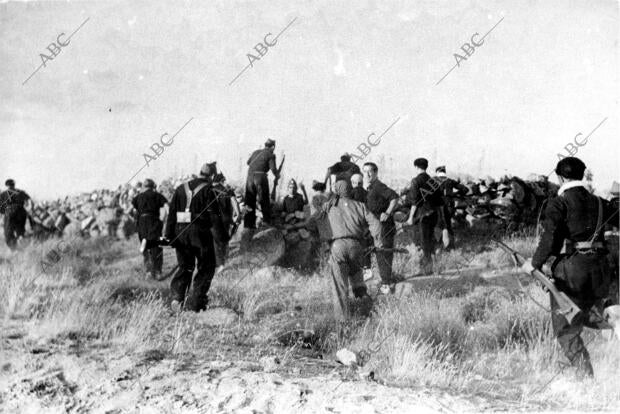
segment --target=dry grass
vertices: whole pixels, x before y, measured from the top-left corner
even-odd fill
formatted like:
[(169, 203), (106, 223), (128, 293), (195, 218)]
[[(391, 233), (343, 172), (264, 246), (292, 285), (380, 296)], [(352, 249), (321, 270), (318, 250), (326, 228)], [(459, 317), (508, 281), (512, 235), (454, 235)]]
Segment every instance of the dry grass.
[[(173, 317), (167, 307), (167, 288), (165, 284), (145, 280), (139, 273), (140, 263), (134, 243), (98, 241), (76, 241), (70, 251), (47, 273), (42, 274), (36, 262), (53, 246), (53, 242), (32, 246), (0, 266), (0, 321), (21, 320), (29, 338), (49, 339), (77, 336), (89, 343), (111, 344), (128, 353), (160, 349), (174, 356), (199, 354), (206, 358), (231, 358), (231, 351), (223, 352), (222, 343), (240, 353), (268, 353), (280, 346), (287, 364), (295, 364), (295, 349), (306, 347), (316, 353), (329, 354), (344, 346), (356, 350), (367, 349), (368, 360), (365, 366), (388, 383), (414, 387), (434, 387), (452, 392), (496, 400), (499, 407), (514, 409), (537, 407), (578, 410), (608, 410), (620, 407), (620, 354), (617, 340), (608, 340), (608, 335), (588, 330), (584, 333), (593, 361), (596, 379), (581, 383), (568, 368), (558, 375), (563, 357), (555, 344), (550, 327), (549, 315), (530, 298), (546, 305), (548, 299), (538, 287), (529, 285), (526, 296), (512, 285), (487, 280), (477, 275), (459, 275), (446, 282), (416, 285), (406, 297), (379, 297), (370, 319), (356, 321), (343, 331), (332, 319), (328, 278), (324, 269), (312, 275), (305, 275), (274, 267), (251, 270), (245, 267), (229, 269), (215, 277), (210, 294), (210, 306), (231, 308), (240, 316), (233, 325), (207, 330), (190, 313)], [(436, 265), (440, 269), (456, 269), (457, 265), (501, 269), (511, 265), (509, 258), (497, 249), (470, 244), (438, 255)], [(403, 276), (416, 273), (418, 260), (413, 247), (408, 248), (414, 254), (397, 256), (395, 266)], [(513, 237), (507, 243), (530, 256), (534, 245), (532, 237)], [(508, 278), (515, 277), (504, 270)]]

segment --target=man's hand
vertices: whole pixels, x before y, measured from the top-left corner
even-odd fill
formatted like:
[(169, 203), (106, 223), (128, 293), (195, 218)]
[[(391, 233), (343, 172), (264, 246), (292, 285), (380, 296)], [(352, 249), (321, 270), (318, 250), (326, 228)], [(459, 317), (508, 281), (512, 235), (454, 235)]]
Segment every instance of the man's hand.
[(404, 223), (408, 226), (413, 226), (414, 224), (413, 218), (412, 217), (410, 218)]
[(302, 191), (303, 189), (304, 191), (305, 187), (303, 183), (299, 183), (299, 186)]
[(381, 213), (380, 217), (380, 221), (383, 222), (387, 221), (389, 219), (390, 215), (384, 212), (382, 213)]
[(531, 274), (535, 269), (532, 265), (531, 263), (531, 259), (527, 259), (524, 263), (520, 268), (520, 270), (526, 273)]

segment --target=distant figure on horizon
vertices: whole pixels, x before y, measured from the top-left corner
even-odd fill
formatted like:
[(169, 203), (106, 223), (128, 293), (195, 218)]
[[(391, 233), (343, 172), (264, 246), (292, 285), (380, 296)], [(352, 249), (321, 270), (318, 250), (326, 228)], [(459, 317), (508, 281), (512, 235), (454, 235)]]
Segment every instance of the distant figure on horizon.
[(5, 183), (7, 188), (4, 192), (0, 193), (0, 214), (4, 214), (4, 235), (7, 246), (12, 250), (16, 249), (18, 239), (24, 235), (25, 231), (25, 226), (28, 215), (26, 208), (29, 204), (30, 196), (25, 192), (15, 188), (15, 181), (12, 179), (7, 179)]

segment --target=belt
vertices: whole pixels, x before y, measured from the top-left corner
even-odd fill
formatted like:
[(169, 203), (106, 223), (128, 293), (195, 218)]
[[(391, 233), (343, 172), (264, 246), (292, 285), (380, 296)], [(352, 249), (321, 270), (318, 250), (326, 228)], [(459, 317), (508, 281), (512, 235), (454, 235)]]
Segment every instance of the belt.
[(267, 174), (267, 172), (264, 172), (257, 171), (253, 172), (253, 174)]
[(143, 216), (155, 216), (155, 214), (153, 213), (143, 213), (139, 215), (142, 217)]
[(601, 242), (572, 242), (572, 247), (577, 250), (599, 249), (603, 249), (605, 247), (603, 243)]
[(603, 251), (606, 249), (604, 243), (596, 241), (597, 242), (588, 242), (590, 241), (582, 242), (574, 242), (566, 241), (566, 253), (570, 254), (575, 253), (584, 253), (582, 254), (591, 253), (595, 253), (598, 251)]
[(330, 242), (332, 242), (336, 240), (346, 239), (355, 240), (359, 242), (361, 242), (362, 239), (358, 237), (350, 236), (342, 236), (344, 237), (339, 237), (331, 239)]

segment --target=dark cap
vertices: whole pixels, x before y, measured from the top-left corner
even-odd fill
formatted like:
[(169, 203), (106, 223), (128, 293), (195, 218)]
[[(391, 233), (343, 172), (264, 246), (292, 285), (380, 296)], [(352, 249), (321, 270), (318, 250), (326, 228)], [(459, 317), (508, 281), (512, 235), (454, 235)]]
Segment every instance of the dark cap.
[(444, 166), (440, 166), (436, 168), (435, 172), (440, 173), (446, 173), (446, 167)]
[(276, 142), (275, 141), (271, 139), (267, 139), (267, 141), (265, 143), (265, 147), (271, 147), (275, 146)]
[(428, 160), (424, 158), (418, 158), (414, 160), (414, 166), (425, 170), (428, 168)]
[(586, 166), (579, 158), (573, 157), (566, 157), (559, 161), (556, 167), (555, 172), (557, 175), (568, 179), (579, 180), (583, 179)]
[(9, 187), (15, 186), (15, 181), (12, 179), (8, 179), (5, 181), (5, 185)]
[(210, 164), (208, 163), (204, 163), (206, 164), (203, 164), (200, 170), (200, 175), (203, 176), (208, 176), (211, 174), (212, 168)]
[(155, 183), (152, 179), (147, 178), (144, 182), (144, 187), (154, 189), (156, 187)]
[(341, 161), (350, 161), (351, 159), (351, 155), (348, 153), (344, 153), (340, 158)]

